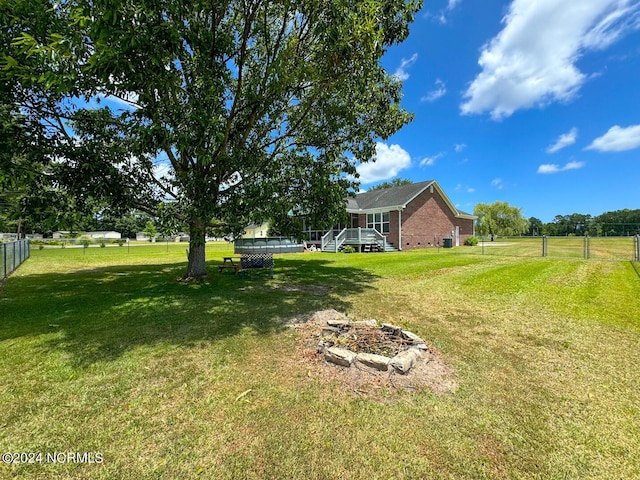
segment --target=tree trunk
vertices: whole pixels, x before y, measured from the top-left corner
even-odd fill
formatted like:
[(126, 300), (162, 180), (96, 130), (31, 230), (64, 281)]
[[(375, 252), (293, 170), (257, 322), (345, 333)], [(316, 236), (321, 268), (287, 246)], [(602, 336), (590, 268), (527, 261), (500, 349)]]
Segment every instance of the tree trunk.
[(199, 219), (193, 219), (190, 223), (190, 236), (187, 271), (184, 277), (186, 279), (201, 279), (206, 277), (207, 273), (205, 263), (205, 237), (206, 231), (204, 222)]

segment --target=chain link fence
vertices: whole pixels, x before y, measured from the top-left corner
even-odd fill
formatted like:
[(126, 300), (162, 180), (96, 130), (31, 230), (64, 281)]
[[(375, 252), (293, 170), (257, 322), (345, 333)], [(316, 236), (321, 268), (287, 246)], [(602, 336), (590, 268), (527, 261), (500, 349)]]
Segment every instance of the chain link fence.
[(621, 237), (588, 237), (569, 236), (557, 237), (552, 236), (530, 237), (498, 237), (492, 241), (488, 238), (483, 238), (477, 246), (471, 247), (460, 247), (459, 251), (463, 253), (490, 255), (532, 257), (573, 258), (618, 261), (640, 261), (640, 235)]
[(0, 280), (4, 280), (10, 274), (18, 268), (26, 259), (30, 257), (30, 240), (19, 240), (5, 243), (0, 243)]

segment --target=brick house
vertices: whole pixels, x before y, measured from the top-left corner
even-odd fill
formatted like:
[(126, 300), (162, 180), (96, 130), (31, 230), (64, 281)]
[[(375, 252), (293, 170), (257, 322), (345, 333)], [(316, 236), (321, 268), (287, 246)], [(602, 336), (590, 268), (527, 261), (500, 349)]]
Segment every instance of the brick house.
[(475, 216), (458, 210), (435, 180), (430, 180), (386, 189), (374, 190), (359, 194), (347, 200), (348, 223), (344, 229), (335, 229), (323, 235), (320, 247), (324, 250), (333, 251), (347, 244), (353, 245), (360, 250), (400, 250), (441, 246), (451, 242), (451, 246), (461, 246), (467, 237), (474, 235), (474, 226)]

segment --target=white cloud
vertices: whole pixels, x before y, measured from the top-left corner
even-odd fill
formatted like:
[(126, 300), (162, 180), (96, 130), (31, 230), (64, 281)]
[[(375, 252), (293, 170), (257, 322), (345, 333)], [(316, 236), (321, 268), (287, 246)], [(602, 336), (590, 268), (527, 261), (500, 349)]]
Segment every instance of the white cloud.
[(475, 114), (490, 112), (492, 118), (498, 120), (509, 116), (520, 109), (542, 106), (558, 101), (569, 101), (574, 97), (588, 77), (575, 66), (577, 61), (586, 51), (606, 48), (629, 31), (640, 28), (640, 3), (636, 0), (591, 0), (587, 1), (547, 0), (513, 0), (507, 14), (503, 19), (504, 29), (483, 47), (478, 63), (482, 70), (469, 86), (465, 94), (461, 110), (463, 114)]
[(575, 143), (578, 134), (578, 130), (574, 127), (568, 132), (559, 136), (555, 143), (547, 148), (547, 153), (554, 153), (562, 149)]
[(400, 171), (410, 167), (411, 163), (411, 158), (408, 152), (395, 143), (389, 146), (379, 141), (376, 145), (376, 153), (375, 157), (372, 161), (358, 165), (357, 170), (360, 176), (360, 181), (363, 185), (396, 177)]
[(497, 189), (500, 190), (504, 189), (504, 183), (502, 179), (500, 178), (494, 178), (496, 179), (492, 180), (491, 185), (492, 186)]
[(640, 147), (640, 125), (635, 125), (627, 127), (621, 127), (617, 125), (610, 128), (606, 134), (594, 140), (587, 148), (589, 150), (597, 150), (603, 152), (617, 152), (631, 150)]
[(454, 150), (458, 153), (462, 152), (466, 147), (468, 145), (464, 144), (455, 144), (454, 146)]
[(419, 54), (415, 53), (408, 59), (402, 58), (401, 63), (393, 75), (402, 81), (406, 81), (410, 76), (406, 70), (413, 65), (417, 60)]
[(457, 184), (455, 188), (456, 191), (461, 191), (469, 193), (471, 193), (475, 192), (475, 188), (472, 187), (464, 186), (461, 184)]
[(447, 92), (445, 83), (440, 79), (435, 80), (435, 89), (431, 91), (426, 95), (421, 98), (421, 101), (433, 102), (440, 98), (444, 96)]
[(427, 166), (433, 166), (438, 159), (443, 157), (444, 153), (441, 152), (437, 154), (432, 156), (428, 156), (422, 159), (419, 164), (420, 167)]
[(572, 161), (566, 164), (562, 167), (556, 164), (543, 164), (539, 166), (537, 173), (542, 174), (551, 174), (558, 173), (564, 171), (574, 170), (582, 168), (585, 165), (584, 162)]
[(447, 15), (452, 12), (455, 8), (462, 0), (448, 0), (447, 6), (441, 10), (438, 14), (433, 14), (426, 11), (425, 18), (433, 18), (437, 20), (440, 24), (444, 25), (448, 23)]

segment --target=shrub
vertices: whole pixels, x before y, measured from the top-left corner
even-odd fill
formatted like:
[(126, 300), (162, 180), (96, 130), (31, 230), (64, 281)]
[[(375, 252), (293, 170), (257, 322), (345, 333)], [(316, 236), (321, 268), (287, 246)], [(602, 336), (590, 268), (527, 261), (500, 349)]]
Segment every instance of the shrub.
[(464, 245), (469, 246), (475, 246), (479, 243), (479, 239), (476, 237), (472, 237), (467, 237), (464, 242)]
[(121, 248), (124, 244), (126, 242), (122, 239), (119, 239), (118, 241), (117, 239), (117, 243)]
[(101, 248), (105, 248), (106, 245), (105, 244), (104, 240), (101, 240), (99, 243), (99, 244)]
[(355, 251), (354, 247), (348, 245), (344, 247), (342, 251), (344, 253), (354, 253)]
[(78, 237), (76, 241), (77, 242), (83, 245), (85, 248), (89, 246), (93, 242), (92, 238), (86, 235), (81, 235), (83, 236)]
[(66, 243), (62, 240), (46, 240), (46, 241), (42, 243), (45, 244), (55, 246), (64, 246), (65, 244)]

